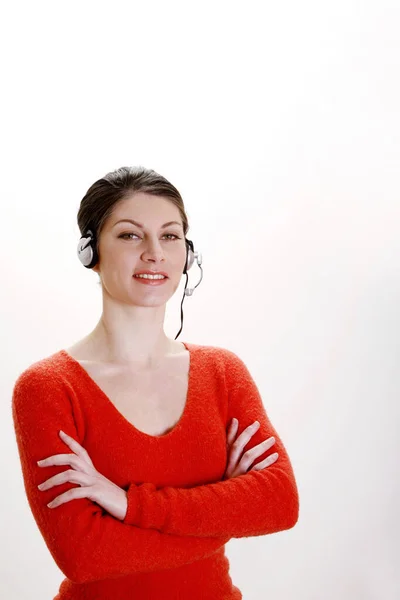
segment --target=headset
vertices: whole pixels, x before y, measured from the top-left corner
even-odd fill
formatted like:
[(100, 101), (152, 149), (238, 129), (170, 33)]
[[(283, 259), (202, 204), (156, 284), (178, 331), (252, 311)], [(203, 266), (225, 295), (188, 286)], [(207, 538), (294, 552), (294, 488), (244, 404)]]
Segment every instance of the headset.
[[(181, 303), (181, 327), (175, 339), (180, 335), (183, 327), (183, 302), (186, 296), (191, 296), (202, 280), (203, 276), (202, 261), (202, 257), (201, 253), (194, 250), (193, 242), (185, 237), (186, 253), (186, 260), (183, 274), (186, 274), (186, 280), (183, 297)], [(87, 229), (83, 236), (80, 239), (78, 243), (77, 250), (78, 257), (83, 266), (89, 269), (93, 268), (97, 263), (99, 259), (96, 247), (96, 239), (92, 229)], [(195, 260), (201, 271), (200, 281), (192, 288), (187, 287), (188, 279), (188, 271), (192, 266)]]

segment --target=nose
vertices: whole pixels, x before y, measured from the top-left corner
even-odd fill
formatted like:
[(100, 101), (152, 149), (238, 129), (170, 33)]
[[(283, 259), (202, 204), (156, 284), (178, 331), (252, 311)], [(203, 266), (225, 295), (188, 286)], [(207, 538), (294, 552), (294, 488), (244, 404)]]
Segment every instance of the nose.
[(158, 241), (149, 241), (147, 246), (143, 253), (143, 257), (147, 259), (153, 260), (155, 262), (165, 261), (164, 253), (163, 249)]

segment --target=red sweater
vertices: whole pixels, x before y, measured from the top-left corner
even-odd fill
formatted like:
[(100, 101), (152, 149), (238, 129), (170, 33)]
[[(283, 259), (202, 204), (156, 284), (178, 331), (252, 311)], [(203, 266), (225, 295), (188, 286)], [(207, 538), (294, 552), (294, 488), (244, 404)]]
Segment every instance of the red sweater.
[[(259, 391), (247, 367), (235, 353), (224, 348), (183, 343), (190, 353), (189, 385), (185, 410), (177, 425), (164, 436), (150, 436), (132, 426), (79, 363), (63, 349), (33, 364), (20, 374), (13, 388), (12, 412), (25, 489), (33, 516), (52, 556), (65, 577), (54, 600), (155, 600), (190, 599), (237, 600), (243, 596), (231, 579), (224, 545), (232, 538), (267, 535), (291, 528), (297, 523), (299, 512), (299, 497), (293, 470), (285, 447), (266, 414)], [(97, 470), (106, 477), (127, 491), (128, 507), (125, 519), (121, 521), (87, 498), (74, 499), (52, 509), (46, 506), (51, 500), (78, 484), (64, 483), (43, 491), (37, 489), (38, 484), (67, 469), (71, 465), (39, 467), (37, 461), (53, 455), (72, 452), (59, 436), (60, 429), (78, 441), (88, 452)], [(227, 464), (226, 436), (233, 416), (239, 420), (238, 435), (256, 419), (261, 423), (259, 428), (245, 447), (244, 451), (272, 436), (277, 442), (253, 463), (261, 461), (274, 452), (280, 453), (277, 461), (266, 468), (222, 481)]]

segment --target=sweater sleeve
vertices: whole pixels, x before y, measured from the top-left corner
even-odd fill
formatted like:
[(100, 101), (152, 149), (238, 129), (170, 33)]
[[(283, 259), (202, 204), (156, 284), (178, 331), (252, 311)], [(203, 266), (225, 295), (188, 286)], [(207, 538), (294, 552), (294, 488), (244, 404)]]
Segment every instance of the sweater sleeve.
[(237, 538), (270, 534), (293, 527), (298, 520), (299, 508), (298, 491), (290, 459), (282, 441), (267, 415), (257, 386), (244, 362), (232, 351), (224, 349), (225, 380), (228, 403), (226, 434), (233, 417), (239, 420), (237, 436), (257, 419), (261, 425), (245, 446), (243, 452), (273, 436), (276, 442), (252, 463), (249, 469), (277, 451), (279, 456), (273, 464), (258, 471), (250, 470), (239, 476), (220, 481), (188, 488), (164, 487), (157, 489), (152, 483), (130, 484), (127, 492), (128, 502), (127, 512), (123, 522), (134, 525), (176, 535), (197, 536), (228, 536)]
[(110, 515), (97, 504), (86, 498), (74, 499), (53, 509), (46, 506), (51, 500), (77, 485), (67, 482), (44, 491), (38, 489), (37, 484), (71, 467), (51, 465), (44, 468), (37, 465), (38, 460), (54, 455), (66, 453), (66, 446), (58, 434), (61, 429), (79, 441), (79, 436), (74, 418), (68, 387), (51, 371), (30, 367), (19, 376), (14, 386), (12, 398), (12, 413), (25, 490), (30, 508), (38, 527), (53, 558), (64, 575), (74, 582), (81, 583), (124, 576), (138, 572), (147, 572), (178, 567), (212, 555), (229, 540), (228, 536), (201, 538), (164, 534), (154, 530), (129, 526)]

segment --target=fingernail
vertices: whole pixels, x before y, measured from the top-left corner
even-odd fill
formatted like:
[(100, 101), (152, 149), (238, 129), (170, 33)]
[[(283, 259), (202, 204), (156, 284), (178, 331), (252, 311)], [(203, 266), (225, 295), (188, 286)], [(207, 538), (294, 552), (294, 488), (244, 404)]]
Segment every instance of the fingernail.
[(258, 428), (260, 424), (258, 421), (255, 421), (253, 425), (255, 427), (253, 428)]

